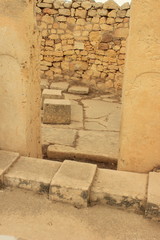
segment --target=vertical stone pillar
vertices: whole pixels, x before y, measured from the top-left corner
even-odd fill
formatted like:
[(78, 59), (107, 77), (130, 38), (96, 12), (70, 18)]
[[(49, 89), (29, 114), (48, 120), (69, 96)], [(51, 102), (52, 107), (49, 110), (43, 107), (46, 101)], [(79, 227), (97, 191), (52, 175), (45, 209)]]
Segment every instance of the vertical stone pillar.
[(0, 149), (15, 151), (27, 156), (39, 157), (41, 156), (40, 135), (40, 89), (38, 69), (39, 69), (38, 52), (38, 36), (36, 30), (36, 25), (34, 13), (34, 0), (1, 0), (0, 15)]
[(120, 151), (120, 157), (118, 165), (119, 170), (124, 170), (136, 172), (147, 172), (160, 165), (160, 32), (159, 28), (160, 16), (160, 11), (158, 10), (160, 6), (160, 2), (156, 0), (132, 0), (130, 30), (128, 41), (126, 61), (123, 86), (122, 123), (121, 128)]

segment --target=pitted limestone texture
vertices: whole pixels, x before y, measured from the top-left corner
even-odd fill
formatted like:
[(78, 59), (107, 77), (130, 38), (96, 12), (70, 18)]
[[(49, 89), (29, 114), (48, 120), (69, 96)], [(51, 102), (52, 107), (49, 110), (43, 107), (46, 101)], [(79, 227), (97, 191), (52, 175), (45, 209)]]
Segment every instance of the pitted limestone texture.
[(146, 199), (146, 195), (147, 179), (148, 175), (146, 174), (133, 173), (129, 172), (125, 172), (103, 169), (98, 169), (91, 191), (91, 202), (101, 202), (99, 203), (113, 205), (125, 208), (133, 209), (137, 211), (144, 211)]
[(41, 159), (32, 158), (26, 157), (20, 157), (16, 164), (11, 168), (9, 172), (5, 174), (4, 179), (4, 184), (7, 186), (11, 186), (25, 189), (30, 190), (37, 192), (48, 192), (49, 190), (50, 183), (54, 175), (58, 170), (61, 165), (62, 164), (58, 162), (48, 161)]
[(85, 207), (88, 205), (90, 193), (90, 189), (96, 172), (97, 166), (91, 164), (74, 162), (74, 161), (65, 160), (56, 175), (53, 177), (50, 188), (50, 199), (57, 201), (65, 202), (68, 203), (72, 204), (77, 207)]
[(71, 122), (71, 104), (69, 100), (63, 100), (45, 99), (44, 102), (43, 106), (44, 108), (43, 123), (54, 124), (70, 124)]

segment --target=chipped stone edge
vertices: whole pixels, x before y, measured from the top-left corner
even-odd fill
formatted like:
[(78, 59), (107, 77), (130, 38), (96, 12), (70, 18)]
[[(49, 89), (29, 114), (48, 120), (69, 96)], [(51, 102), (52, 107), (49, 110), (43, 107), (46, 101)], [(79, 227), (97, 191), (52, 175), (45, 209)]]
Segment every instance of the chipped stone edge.
[[(76, 207), (86, 207), (90, 205), (99, 204), (111, 205), (112, 206), (124, 209), (132, 209), (140, 210), (140, 212), (144, 214), (145, 217), (151, 219), (160, 221), (160, 205), (158, 205), (148, 202), (147, 198), (148, 194), (148, 182), (146, 185), (146, 190), (145, 197), (142, 199), (126, 197), (122, 195), (123, 196), (118, 196), (118, 200), (117, 201), (117, 196), (112, 195), (101, 192), (95, 193), (96, 197), (92, 197), (92, 193), (93, 189), (92, 186), (94, 181), (96, 181), (95, 176), (98, 169), (97, 167), (91, 184), (89, 190), (87, 190), (87, 197), (85, 192), (84, 196), (80, 196), (84, 199), (88, 198), (87, 199), (87, 204), (76, 204)], [(20, 156), (19, 154), (12, 163), (8, 165), (6, 169), (4, 170), (0, 176), (0, 187), (2, 187), (3, 183), (6, 187), (5, 174), (9, 172), (10, 168), (14, 165), (15, 165)], [(38, 183), (39, 188), (40, 192), (49, 193), (50, 195), (50, 192), (51, 184), (55, 175), (54, 175), (51, 180), (49, 184), (49, 185), (45, 183)], [(103, 200), (98, 198), (98, 194), (102, 194), (101, 193), (105, 195), (104, 199)], [(11, 184), (8, 180), (7, 185), (8, 186), (12, 186), (13, 188), (13, 184)], [(32, 179), (29, 184), (33, 185), (32, 184)], [(79, 189), (75, 189), (76, 192)], [(21, 185), (21, 181), (20, 179), (20, 184)], [(52, 197), (49, 198), (52, 200)], [(26, 185), (26, 183), (22, 183), (24, 184)], [(55, 185), (55, 187), (59, 187), (57, 186)], [(57, 173), (59, 170), (58, 168)], [(21, 186), (17, 186), (20, 187), (22, 187)], [(140, 213), (137, 211), (136, 211), (136, 212)]]
[[(9, 170), (18, 160), (20, 158), (20, 154), (18, 152), (17, 154), (17, 158), (16, 155), (14, 160), (12, 160), (14, 161), (9, 164), (8, 165), (5, 169), (6, 170), (3, 170), (0, 176), (0, 190), (2, 187), (3, 189), (5, 185), (4, 180), (4, 176)], [(14, 153), (16, 153), (15, 151)]]

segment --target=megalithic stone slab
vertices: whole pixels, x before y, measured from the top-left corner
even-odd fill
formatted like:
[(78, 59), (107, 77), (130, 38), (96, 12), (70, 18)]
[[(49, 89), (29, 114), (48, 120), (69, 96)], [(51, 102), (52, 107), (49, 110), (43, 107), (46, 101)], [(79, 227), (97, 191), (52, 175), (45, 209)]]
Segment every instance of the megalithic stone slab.
[(46, 160), (33, 158), (25, 157), (21, 157), (17, 162), (10, 170), (7, 174), (4, 175), (4, 184), (8, 186), (18, 187), (21, 188), (31, 190), (37, 192), (48, 192), (50, 183), (54, 175), (60, 167), (61, 163), (53, 161)]
[(64, 98), (62, 94), (62, 90), (47, 89), (44, 89), (42, 93), (42, 106), (45, 99), (63, 99)]
[(91, 194), (90, 201), (94, 203), (99, 203), (113, 205), (120, 207), (132, 209), (136, 210), (144, 210), (146, 199), (147, 184), (148, 174), (143, 174), (127, 172), (111, 170), (103, 169), (98, 169), (97, 172), (91, 191)]
[(66, 202), (72, 204), (77, 207), (85, 207), (87, 206), (89, 201), (90, 189), (96, 172), (97, 166), (95, 165), (85, 163), (81, 163), (67, 160), (65, 160), (55, 176), (53, 177), (50, 188), (50, 194), (49, 196), (51, 200)]
[(146, 217), (151, 218), (156, 220), (160, 220), (160, 172), (150, 172), (149, 175), (148, 189), (147, 200), (146, 211), (145, 213)]
[(7, 171), (12, 165), (13, 164), (15, 163), (13, 162), (16, 162), (20, 155), (18, 154), (20, 153), (11, 152), (0, 150), (0, 185), (3, 184), (3, 177), (4, 175)]
[(58, 99), (58, 100), (51, 99), (48, 99), (44, 100), (44, 110), (43, 123), (54, 124), (70, 124), (71, 122), (71, 104), (69, 100)]

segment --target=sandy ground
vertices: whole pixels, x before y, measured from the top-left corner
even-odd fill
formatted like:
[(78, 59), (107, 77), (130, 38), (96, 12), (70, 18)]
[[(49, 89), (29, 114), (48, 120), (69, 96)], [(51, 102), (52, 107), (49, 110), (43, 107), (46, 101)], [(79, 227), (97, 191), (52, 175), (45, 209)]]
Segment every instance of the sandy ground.
[(66, 204), (54, 203), (47, 199), (45, 195), (39, 195), (28, 191), (24, 191), (16, 189), (5, 189), (4, 191), (0, 189), (0, 235), (12, 235), (23, 238), (27, 240), (103, 240), (160, 240), (160, 224), (143, 218), (143, 216), (138, 215), (124, 211), (115, 209), (105, 206), (96, 206), (80, 210)]

